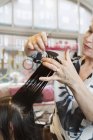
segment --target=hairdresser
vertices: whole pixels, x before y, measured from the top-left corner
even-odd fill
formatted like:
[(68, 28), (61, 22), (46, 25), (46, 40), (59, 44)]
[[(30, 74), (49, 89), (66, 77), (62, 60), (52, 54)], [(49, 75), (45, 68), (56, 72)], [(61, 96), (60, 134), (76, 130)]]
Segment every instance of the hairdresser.
[[(85, 33), (82, 47), (83, 53), (82, 57), (78, 57), (73, 59), (73, 61), (71, 61), (70, 57), (69, 50), (66, 51), (63, 59), (60, 59), (60, 63), (50, 58), (42, 58), (42, 61), (43, 65), (49, 68), (54, 71), (53, 75), (49, 77), (41, 77), (40, 80), (45, 81), (57, 81), (62, 84), (60, 85), (62, 86), (58, 87), (59, 91), (55, 93), (55, 110), (53, 115), (52, 122), (50, 127), (53, 140), (88, 140), (93, 139), (93, 22), (86, 33)], [(31, 37), (29, 37), (27, 42), (25, 46), (25, 52), (27, 56), (31, 56), (32, 53), (33, 55), (33, 50), (37, 50), (38, 52), (42, 52), (46, 50), (47, 42), (47, 36), (45, 32), (41, 32)]]

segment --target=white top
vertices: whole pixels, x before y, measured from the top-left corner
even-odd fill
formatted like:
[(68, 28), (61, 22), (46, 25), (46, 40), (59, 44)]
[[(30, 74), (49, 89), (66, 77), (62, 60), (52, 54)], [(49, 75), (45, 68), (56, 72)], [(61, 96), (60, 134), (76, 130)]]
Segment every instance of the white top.
[[(79, 107), (71, 91), (66, 85), (62, 84), (58, 86), (54, 86), (56, 87), (55, 92), (55, 100), (56, 106), (55, 111), (53, 115), (51, 127), (51, 131), (56, 138), (56, 139), (61, 140), (93, 140), (93, 123), (87, 120), (86, 119), (83, 113)], [(93, 93), (93, 74), (90, 74), (84, 82), (87, 87), (91, 92), (92, 95)], [(75, 59), (73, 62), (73, 63), (75, 66), (77, 71), (79, 72), (80, 68), (81, 65), (84, 64), (84, 59), (81, 63), (81, 59)], [(57, 81), (55, 85), (59, 83)]]

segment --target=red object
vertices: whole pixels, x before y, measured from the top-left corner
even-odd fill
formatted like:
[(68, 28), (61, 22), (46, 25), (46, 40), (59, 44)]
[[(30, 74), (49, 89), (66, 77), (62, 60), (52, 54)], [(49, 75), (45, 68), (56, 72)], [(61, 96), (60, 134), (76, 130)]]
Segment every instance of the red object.
[(47, 85), (42, 92), (43, 94), (43, 101), (46, 102), (50, 101), (54, 101), (54, 90), (52, 85)]

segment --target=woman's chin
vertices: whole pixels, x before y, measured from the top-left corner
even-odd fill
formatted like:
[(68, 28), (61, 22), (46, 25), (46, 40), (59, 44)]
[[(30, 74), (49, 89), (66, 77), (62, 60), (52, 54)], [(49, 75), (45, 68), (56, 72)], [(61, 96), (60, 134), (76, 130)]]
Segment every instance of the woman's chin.
[(91, 52), (87, 51), (83, 51), (83, 55), (89, 58), (92, 58), (93, 60), (93, 53), (90, 51)]

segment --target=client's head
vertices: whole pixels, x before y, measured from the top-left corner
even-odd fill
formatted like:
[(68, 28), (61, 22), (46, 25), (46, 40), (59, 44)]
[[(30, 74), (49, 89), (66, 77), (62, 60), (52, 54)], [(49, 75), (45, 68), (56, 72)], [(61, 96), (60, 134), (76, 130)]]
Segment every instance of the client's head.
[(6, 99), (0, 99), (0, 140), (25, 140), (25, 137), (24, 128), (22, 115), (19, 109), (19, 107), (18, 107), (10, 102), (11, 101), (6, 101)]

